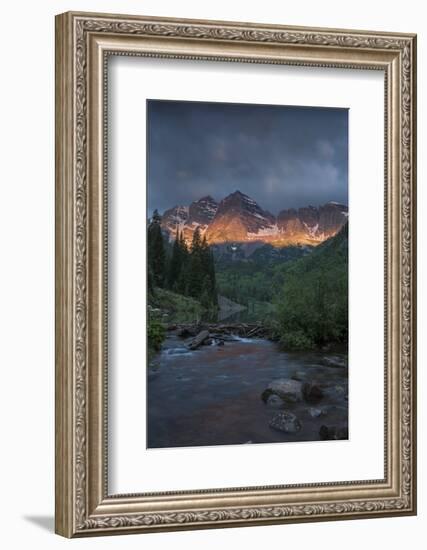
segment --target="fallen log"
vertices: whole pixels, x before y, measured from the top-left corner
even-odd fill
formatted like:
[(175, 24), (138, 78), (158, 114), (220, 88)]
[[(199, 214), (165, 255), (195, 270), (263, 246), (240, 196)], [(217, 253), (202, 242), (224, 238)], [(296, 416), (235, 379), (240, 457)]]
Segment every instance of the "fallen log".
[(265, 330), (264, 327), (258, 326), (256, 326), (256, 327), (250, 330), (247, 334), (248, 337), (252, 337), (256, 335), (259, 335), (259, 333), (264, 331)]
[(209, 338), (210, 334), (208, 330), (203, 330), (188, 344), (188, 348), (191, 350), (195, 350), (199, 348), (204, 342), (206, 340)]
[(221, 323), (223, 324), (204, 323), (192, 324), (186, 323), (175, 325), (176, 335), (183, 338), (194, 337), (195, 342), (200, 334), (206, 332), (212, 336), (218, 338), (222, 335), (226, 337), (238, 336), (251, 338), (256, 337), (261, 337), (270, 338), (270, 330), (259, 323), (255, 324), (240, 323), (232, 324)]

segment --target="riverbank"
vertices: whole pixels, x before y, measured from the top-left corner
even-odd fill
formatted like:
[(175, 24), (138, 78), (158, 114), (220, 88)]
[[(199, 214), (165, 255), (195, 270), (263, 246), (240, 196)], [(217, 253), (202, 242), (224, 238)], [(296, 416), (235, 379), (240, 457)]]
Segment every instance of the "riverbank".
[(320, 352), (288, 353), (281, 351), (276, 343), (263, 338), (242, 336), (233, 334), (222, 345), (214, 341), (193, 350), (188, 346), (195, 336), (179, 337), (178, 332), (182, 327), (169, 331), (161, 353), (157, 357), (155, 367), (148, 370), (148, 447), (153, 448), (190, 446), (305, 441), (339, 438), (347, 439), (348, 401), (348, 381), (347, 358), (345, 354), (328, 355)]

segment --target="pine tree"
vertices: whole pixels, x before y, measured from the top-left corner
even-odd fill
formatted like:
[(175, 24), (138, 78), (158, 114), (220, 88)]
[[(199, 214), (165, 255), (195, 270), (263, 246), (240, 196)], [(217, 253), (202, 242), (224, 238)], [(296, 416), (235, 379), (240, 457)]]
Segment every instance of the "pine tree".
[(154, 289), (154, 278), (152, 270), (150, 265), (148, 265), (147, 274), (147, 289), (149, 294), (154, 294), (155, 290)]
[(212, 305), (211, 294), (209, 289), (210, 285), (210, 280), (207, 274), (205, 276), (202, 283), (202, 289), (200, 297), (200, 302), (202, 306), (206, 309), (211, 309)]
[(180, 233), (177, 228), (176, 237), (173, 246), (171, 258), (169, 265), (167, 283), (168, 281), (168, 287), (174, 291), (178, 290), (178, 281), (181, 273), (183, 260), (182, 254), (182, 250), (180, 240)]
[(203, 268), (202, 255), (202, 243), (200, 230), (198, 226), (193, 234), (193, 237), (190, 251), (190, 255), (188, 265), (186, 281), (187, 293), (196, 299), (200, 297), (202, 289)]
[(199, 298), (202, 290), (202, 276), (203, 272), (201, 258), (200, 254), (198, 254), (192, 251), (190, 257), (190, 259), (186, 276), (186, 293), (191, 296), (195, 298)]
[(211, 248), (209, 248), (209, 253), (208, 270), (211, 288), (210, 287), (211, 295), (211, 300), (214, 306), (218, 306), (218, 300), (217, 291), (216, 278), (215, 269), (214, 256)]
[[(188, 248), (183, 232), (177, 230), (164, 281), (168, 288), (178, 293), (192, 297), (200, 301), (205, 308), (209, 309), (217, 306), (217, 295), (214, 260), (213, 254), (204, 235), (202, 239), (201, 228), (197, 227), (194, 232), (190, 248)], [(156, 214), (150, 227), (151, 240), (149, 265), (152, 272), (158, 286), (162, 284), (159, 280), (159, 272), (165, 272), (158, 268), (158, 259), (156, 254), (158, 237), (157, 225), (160, 228), (160, 218)]]
[(154, 286), (164, 287), (166, 266), (166, 257), (161, 226), (161, 218), (157, 210), (155, 210), (151, 222), (148, 227), (147, 242), (147, 246), (148, 250), (147, 254), (148, 258), (148, 265), (152, 272)]
[[(202, 248), (202, 243), (201, 232), (199, 226), (197, 226), (193, 234), (192, 242), (191, 247), (191, 254), (199, 254)], [(205, 243), (206, 242), (206, 238), (204, 238)]]
[(179, 238), (179, 242), (180, 258), (181, 262), (180, 267), (180, 272), (177, 281), (177, 292), (185, 295), (189, 295), (188, 288), (188, 279), (189, 261), (190, 255), (184, 236), (183, 232), (181, 232)]
[(201, 244), (202, 266), (203, 271), (204, 275), (204, 280), (203, 285), (204, 289), (208, 294), (211, 305), (216, 306), (217, 304), (217, 300), (216, 281), (215, 272), (214, 259), (212, 251), (207, 242), (206, 236), (204, 236)]

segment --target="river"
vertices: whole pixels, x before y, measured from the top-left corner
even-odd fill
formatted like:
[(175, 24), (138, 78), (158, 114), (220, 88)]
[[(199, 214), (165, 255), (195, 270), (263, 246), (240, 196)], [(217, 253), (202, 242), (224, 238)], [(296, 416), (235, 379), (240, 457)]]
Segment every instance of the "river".
[[(328, 358), (324, 352), (284, 353), (276, 344), (268, 340), (239, 338), (222, 346), (214, 345), (203, 346), (193, 352), (188, 350), (184, 341), (174, 334), (168, 336), (157, 359), (157, 367), (148, 369), (148, 437), (147, 446), (151, 448), (301, 441), (319, 440), (320, 426), (339, 426), (347, 423), (348, 409), (348, 372), (346, 368), (334, 368), (325, 365)], [(293, 378), (301, 381), (314, 382), (322, 388), (323, 396), (317, 404), (310, 404), (304, 401), (290, 405), (285, 408), (296, 415), (302, 428), (296, 433), (284, 433), (269, 426), (270, 419), (280, 411), (273, 409), (261, 399), (261, 394), (272, 381), (280, 378)], [(344, 355), (334, 353), (335, 358), (344, 359)]]

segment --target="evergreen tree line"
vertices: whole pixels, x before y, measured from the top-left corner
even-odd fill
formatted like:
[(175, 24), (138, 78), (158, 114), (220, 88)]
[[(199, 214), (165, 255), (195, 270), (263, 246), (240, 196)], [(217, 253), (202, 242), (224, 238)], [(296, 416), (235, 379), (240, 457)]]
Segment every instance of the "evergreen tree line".
[(337, 235), (325, 242), (309, 255), (287, 265), (284, 269), (284, 283), (282, 290), (277, 299), (280, 340), (286, 349), (303, 349), (318, 348), (331, 343), (338, 343), (347, 344), (348, 340), (348, 224), (346, 224)]
[(177, 230), (176, 237), (171, 252), (168, 254), (161, 228), (161, 218), (156, 209), (148, 229), (148, 289), (152, 292), (155, 286), (168, 289), (179, 294), (192, 297), (200, 301), (203, 306), (209, 309), (217, 306), (217, 294), (214, 261), (213, 255), (205, 237), (202, 238), (200, 230), (197, 226), (193, 236), (191, 246), (188, 247), (182, 232)]

